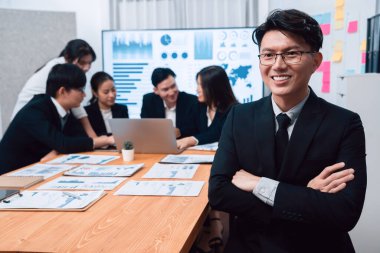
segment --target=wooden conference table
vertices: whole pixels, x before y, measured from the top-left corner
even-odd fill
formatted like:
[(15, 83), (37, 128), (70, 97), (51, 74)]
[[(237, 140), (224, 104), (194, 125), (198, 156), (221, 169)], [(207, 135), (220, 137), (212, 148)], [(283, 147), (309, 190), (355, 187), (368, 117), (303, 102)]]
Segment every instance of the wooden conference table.
[[(196, 237), (206, 217), (208, 206), (207, 194), (210, 165), (201, 165), (192, 180), (200, 180), (206, 182), (198, 197), (129, 196), (114, 196), (113, 192), (120, 188), (124, 183), (112, 191), (108, 191), (106, 195), (87, 210), (83, 212), (37, 211), (0, 211), (0, 252), (129, 252), (188, 252)], [(140, 179), (151, 167), (155, 163), (166, 155), (160, 154), (135, 154), (135, 160), (129, 163), (123, 162), (121, 158), (108, 164), (118, 164), (145, 163), (144, 167), (129, 179)], [(213, 152), (203, 151), (185, 151), (184, 154), (213, 154)], [(100, 154), (113, 155), (117, 153), (105, 152), (94, 152), (90, 154)], [(29, 188), (34, 189), (41, 184)]]

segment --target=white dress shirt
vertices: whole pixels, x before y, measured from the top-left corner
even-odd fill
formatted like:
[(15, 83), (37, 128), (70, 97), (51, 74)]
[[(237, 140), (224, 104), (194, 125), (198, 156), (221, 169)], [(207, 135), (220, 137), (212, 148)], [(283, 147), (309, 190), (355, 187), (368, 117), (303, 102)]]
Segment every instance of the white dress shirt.
[[(271, 206), (275, 205), (274, 204), (275, 196), (279, 181), (274, 180), (269, 178), (261, 177), (255, 188), (253, 189), (252, 193), (261, 200), (265, 203)], [(273, 99), (272, 95), (272, 105), (275, 118), (278, 114), (285, 113), (291, 120), (291, 122), (287, 129), (289, 138), (290, 139), (292, 133), (294, 128), (294, 126), (303, 107), (308, 98), (310, 93), (310, 89), (308, 89), (308, 93), (306, 97), (299, 103), (288, 111), (286, 112), (282, 112)], [(276, 133), (279, 127), (277, 122), (275, 119), (276, 125)]]
[[(11, 118), (12, 120), (19, 110), (23, 107), (32, 99), (34, 95), (41, 94), (46, 94), (46, 87), (47, 83), (48, 75), (53, 66), (57, 64), (61, 64), (65, 63), (64, 57), (60, 57), (51, 60), (47, 63), (38, 71), (31, 76), (26, 83), (20, 92)], [(88, 116), (82, 105), (80, 107), (72, 109), (73, 115), (78, 119)]]

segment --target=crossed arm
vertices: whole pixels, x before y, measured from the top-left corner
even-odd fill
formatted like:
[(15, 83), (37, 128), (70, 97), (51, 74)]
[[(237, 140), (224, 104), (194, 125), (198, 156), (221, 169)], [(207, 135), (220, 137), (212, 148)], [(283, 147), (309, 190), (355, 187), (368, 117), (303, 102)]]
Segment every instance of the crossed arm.
[[(308, 187), (322, 192), (333, 193), (339, 192), (345, 188), (348, 182), (354, 179), (354, 169), (350, 168), (339, 171), (340, 169), (344, 168), (345, 164), (343, 161), (327, 167), (317, 176), (308, 182), (307, 188)], [(232, 184), (243, 191), (252, 192), (256, 186), (260, 179), (260, 177), (253, 175), (242, 169), (241, 169), (233, 176), (232, 180)]]

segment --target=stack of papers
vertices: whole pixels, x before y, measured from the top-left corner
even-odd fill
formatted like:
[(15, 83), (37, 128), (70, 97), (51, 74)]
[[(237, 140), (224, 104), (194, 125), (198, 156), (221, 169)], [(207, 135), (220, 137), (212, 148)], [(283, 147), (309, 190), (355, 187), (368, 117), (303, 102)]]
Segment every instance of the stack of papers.
[(198, 164), (161, 164), (157, 163), (152, 166), (152, 168), (142, 177), (145, 178), (178, 178), (189, 179), (193, 177), (199, 166)]
[(113, 195), (139, 195), (162, 196), (198, 196), (204, 184), (204, 181), (129, 181)]
[(126, 178), (108, 177), (72, 177), (64, 176), (55, 179), (39, 187), (38, 189), (58, 189), (62, 190), (69, 189), (96, 190), (112, 190), (120, 184)]
[(8, 174), (8, 175), (15, 176), (42, 176), (44, 180), (45, 179), (56, 175), (62, 172), (70, 169), (76, 166), (72, 165), (58, 164), (55, 165), (51, 164), (36, 164), (27, 168), (16, 171)]
[(108, 165), (104, 166), (100, 165), (82, 165), (71, 170), (65, 172), (64, 175), (72, 176), (76, 176), (99, 177), (127, 177), (131, 176), (137, 171), (144, 166), (144, 162), (140, 164), (128, 165)]
[(0, 189), (23, 189), (27, 188), (44, 180), (44, 178), (40, 176), (0, 176)]
[(98, 155), (94, 155), (74, 154), (70, 154), (52, 160), (47, 163), (52, 164), (57, 164), (55, 163), (61, 164), (105, 164), (109, 162), (120, 158), (120, 156), (116, 156)]
[(161, 163), (165, 163), (184, 164), (193, 164), (208, 163), (212, 163), (214, 158), (214, 155), (167, 155), (167, 156), (163, 158), (160, 162)]
[(194, 146), (187, 149), (195, 150), (210, 151), (216, 151), (218, 148), (218, 142), (214, 142), (214, 143), (199, 145)]
[(99, 199), (104, 195), (104, 191), (29, 191), (25, 190), (20, 194), (16, 194), (8, 198), (4, 201), (0, 203), (0, 209), (39, 209), (62, 210), (73, 210), (77, 209), (82, 210), (86, 210), (84, 209)]

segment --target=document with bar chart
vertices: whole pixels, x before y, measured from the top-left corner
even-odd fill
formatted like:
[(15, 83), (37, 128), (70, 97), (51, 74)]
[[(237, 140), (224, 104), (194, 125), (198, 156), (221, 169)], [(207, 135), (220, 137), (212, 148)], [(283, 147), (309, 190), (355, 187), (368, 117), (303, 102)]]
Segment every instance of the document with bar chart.
[(179, 89), (192, 94), (196, 94), (196, 73), (204, 67), (211, 65), (219, 65), (225, 69), (229, 77), (231, 85), (236, 96), (242, 104), (260, 99), (263, 95), (263, 86), (259, 71), (258, 48), (252, 41), (251, 36), (253, 28), (220, 28), (214, 29), (139, 30), (121, 31), (103, 31), (102, 41), (103, 45), (103, 69), (114, 77), (117, 94), (116, 103), (128, 105), (130, 118), (139, 118), (141, 109), (143, 95), (153, 91), (153, 86), (151, 82), (151, 72), (158, 67), (169, 67), (177, 74), (176, 81)]

